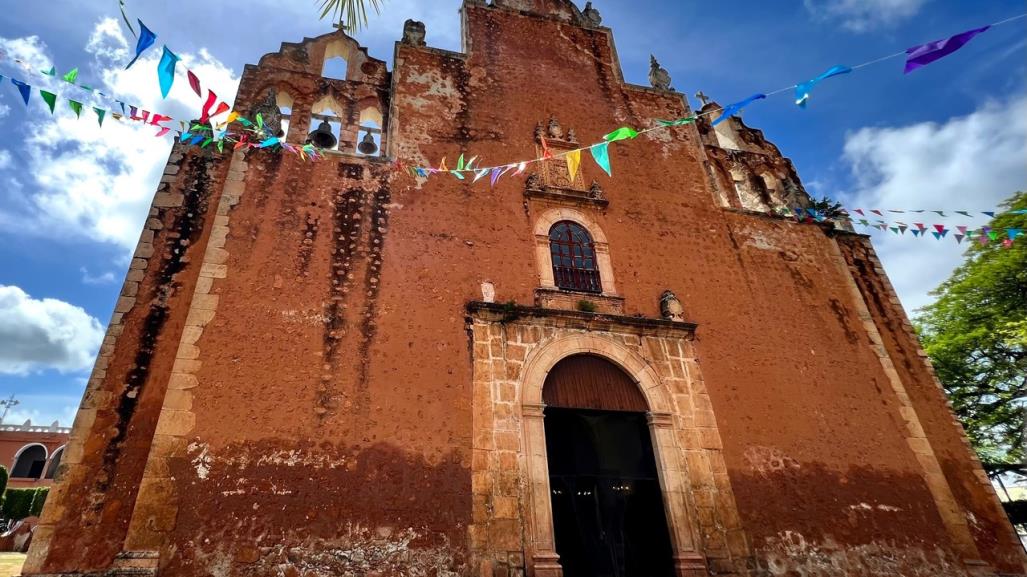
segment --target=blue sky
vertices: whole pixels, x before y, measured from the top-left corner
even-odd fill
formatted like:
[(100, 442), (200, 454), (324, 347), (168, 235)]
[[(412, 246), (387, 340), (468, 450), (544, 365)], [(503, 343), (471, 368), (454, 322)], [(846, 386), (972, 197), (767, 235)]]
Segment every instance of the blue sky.
[[(7, 420), (70, 423), (125, 274), (130, 255), (171, 144), (135, 127), (107, 123), (101, 130), (88, 112), (78, 121), (63, 101), (52, 118), (36, 94), (27, 110), (8, 81), (0, 91), (0, 269), (0, 397), (16, 394), (21, 401)], [(749, 125), (761, 128), (793, 160), (810, 192), (829, 195), (854, 208), (993, 210), (1000, 200), (1027, 184), (1027, 23), (1027, 18), (989, 31), (949, 58), (904, 77), (900, 58), (819, 85), (807, 110), (798, 110), (786, 94), (753, 104), (743, 115)], [(855, 64), (1027, 11), (1023, 0), (737, 0), (733, 2), (696, 2), (689, 0), (599, 0), (594, 3), (613, 30), (627, 81), (647, 85), (649, 53), (654, 53), (673, 76), (675, 87), (690, 96), (700, 89), (723, 104), (811, 78), (834, 64)], [(0, 14), (0, 49), (40, 67), (80, 68), (79, 81), (183, 119), (196, 116), (197, 100), (180, 82), (162, 103), (156, 80), (157, 49), (128, 72), (121, 71), (129, 52), (115, 1), (33, 3), (9, 3)], [(222, 96), (232, 97), (242, 67), (287, 42), (327, 32), (330, 26), (317, 20), (313, 1), (252, 0), (245, 3), (128, 1), (130, 13), (144, 20), (193, 69)], [(908, 311), (930, 302), (929, 293), (960, 260), (961, 249), (953, 243), (874, 234), (876, 246)], [(386, 12), (357, 35), (373, 56), (390, 61), (406, 17), (426, 22), (429, 45), (459, 51), (459, 0), (386, 0)], [(8, 62), (0, 61), (0, 74), (34, 80)], [(982, 225), (985, 221), (960, 218), (933, 223)]]

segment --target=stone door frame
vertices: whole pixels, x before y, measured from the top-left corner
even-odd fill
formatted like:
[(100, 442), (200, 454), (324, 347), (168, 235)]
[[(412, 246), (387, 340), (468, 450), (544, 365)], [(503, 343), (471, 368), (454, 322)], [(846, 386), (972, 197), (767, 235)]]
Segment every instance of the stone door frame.
[(562, 359), (577, 354), (588, 354), (598, 356), (617, 365), (635, 382), (644, 396), (649, 407), (648, 422), (671, 541), (675, 571), (679, 577), (708, 576), (705, 559), (698, 549), (693, 532), (682, 465), (678, 463), (678, 446), (674, 429), (673, 406), (657, 372), (641, 356), (615, 341), (595, 335), (568, 335), (543, 344), (526, 358), (522, 375), (521, 398), (523, 459), (521, 463), (525, 494), (522, 499), (528, 504), (525, 520), (528, 565), (534, 577), (563, 577), (562, 569), (556, 551), (545, 436), (542, 390), (549, 371)]

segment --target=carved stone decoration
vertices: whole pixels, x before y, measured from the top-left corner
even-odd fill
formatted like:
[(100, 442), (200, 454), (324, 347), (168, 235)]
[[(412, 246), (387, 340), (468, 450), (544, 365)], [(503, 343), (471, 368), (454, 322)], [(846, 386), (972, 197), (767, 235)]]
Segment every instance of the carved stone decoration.
[(572, 128), (573, 129), (568, 129), (566, 136), (566, 140), (569, 142), (574, 143), (578, 143), (575, 130)]
[(403, 39), (401, 43), (414, 46), (425, 46), (426, 28), (423, 22), (407, 19), (404, 24)]
[(536, 173), (532, 173), (527, 176), (525, 186), (527, 191), (542, 191), (542, 179), (540, 175)]
[(582, 13), (584, 17), (586, 26), (594, 28), (600, 27), (602, 23), (602, 18), (600, 12), (594, 8), (591, 1), (588, 1)]
[(495, 303), (495, 287), (493, 283), (489, 281), (483, 281), (481, 284), (481, 289), (483, 302), (490, 303)]
[(651, 55), (651, 67), (649, 75), (649, 79), (652, 86), (659, 90), (672, 91), (671, 84), (671, 77), (668, 71), (661, 67), (654, 55)]
[(679, 300), (673, 292), (669, 290), (665, 290), (661, 295), (660, 304), (661, 316), (665, 319), (677, 322), (684, 322), (684, 308)]
[(595, 200), (605, 200), (605, 195), (603, 190), (601, 186), (597, 181), (593, 180), (589, 189), (588, 194), (588, 198)]
[(547, 130), (547, 136), (552, 139), (563, 140), (564, 138), (564, 132), (558, 120), (554, 116), (549, 119)]
[(277, 96), (275, 88), (271, 88), (263, 100), (257, 103), (250, 112), (253, 118), (260, 113), (266, 133), (272, 136), (282, 137), (286, 136), (281, 128), (282, 118), (280, 109), (277, 103)]
[(534, 132), (535, 141), (541, 143), (542, 139), (546, 136), (545, 130), (541, 122), (536, 124)]

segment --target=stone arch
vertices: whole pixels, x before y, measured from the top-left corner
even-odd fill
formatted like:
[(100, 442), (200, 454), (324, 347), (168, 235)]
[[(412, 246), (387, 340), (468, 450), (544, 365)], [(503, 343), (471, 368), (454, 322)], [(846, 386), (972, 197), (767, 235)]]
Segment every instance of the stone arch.
[(541, 405), (543, 385), (549, 372), (561, 359), (578, 354), (591, 354), (602, 358), (618, 366), (636, 383), (646, 400), (650, 413), (669, 415), (672, 409), (671, 402), (658, 374), (641, 355), (614, 340), (594, 335), (569, 335), (544, 343), (530, 354), (525, 361), (522, 371), (522, 389), (521, 393), (522, 405)]
[(550, 370), (563, 359), (578, 354), (589, 354), (605, 359), (622, 369), (639, 387), (649, 408), (648, 420), (673, 549), (674, 562), (680, 574), (693, 569), (705, 567), (705, 561), (697, 551), (685, 491), (686, 482), (682, 479), (677, 438), (673, 427), (674, 421), (672, 400), (655, 369), (638, 353), (612, 339), (594, 334), (582, 333), (556, 338), (542, 343), (527, 356), (520, 375), (521, 399), (524, 492), (523, 499), (527, 506), (525, 517), (526, 535), (529, 562), (536, 577), (562, 577), (562, 570), (556, 550), (544, 423), (543, 387)]
[(533, 233), (535, 238), (536, 256), (540, 285), (544, 289), (557, 290), (553, 269), (552, 256), (550, 250), (550, 231), (555, 224), (562, 221), (569, 221), (578, 224), (586, 229), (592, 237), (602, 288), (604, 295), (613, 296), (617, 294), (615, 281), (607, 236), (595, 218), (583, 211), (568, 207), (552, 208), (544, 212), (536, 219)]
[(63, 445), (54, 450), (48, 461), (43, 478), (48, 479), (54, 479), (64, 454), (67, 445)]
[[(29, 443), (24, 446), (16, 453), (12, 464), (10, 476), (13, 478), (39, 478), (43, 475), (44, 471), (40, 470), (38, 475), (32, 476), (31, 471), (33, 463), (41, 461), (45, 464), (49, 457), (49, 452), (45, 445), (41, 443)], [(40, 449), (42, 457), (39, 459)]]

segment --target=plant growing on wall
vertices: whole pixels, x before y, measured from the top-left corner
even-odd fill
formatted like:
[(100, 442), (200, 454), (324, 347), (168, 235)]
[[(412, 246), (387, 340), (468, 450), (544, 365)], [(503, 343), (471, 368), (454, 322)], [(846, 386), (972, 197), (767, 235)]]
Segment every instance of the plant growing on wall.
[(376, 13), (380, 13), (380, 7), (384, 0), (321, 0), (321, 20), (329, 16), (336, 22), (338, 27), (348, 32), (353, 32), (368, 24), (368, 7), (373, 8)]
[[(975, 449), (984, 463), (1018, 463), (1024, 458), (1024, 407), (1027, 402), (1027, 257), (1027, 242), (1017, 241), (1008, 249), (1000, 239), (985, 245), (975, 242), (967, 249), (965, 261), (933, 293), (938, 300), (918, 312), (917, 328), (926, 351)], [(1027, 215), (999, 214), (988, 224), (995, 229), (1027, 228)], [(1027, 209), (1027, 193), (1019, 192), (1005, 202), (1005, 207), (1010, 210)]]

